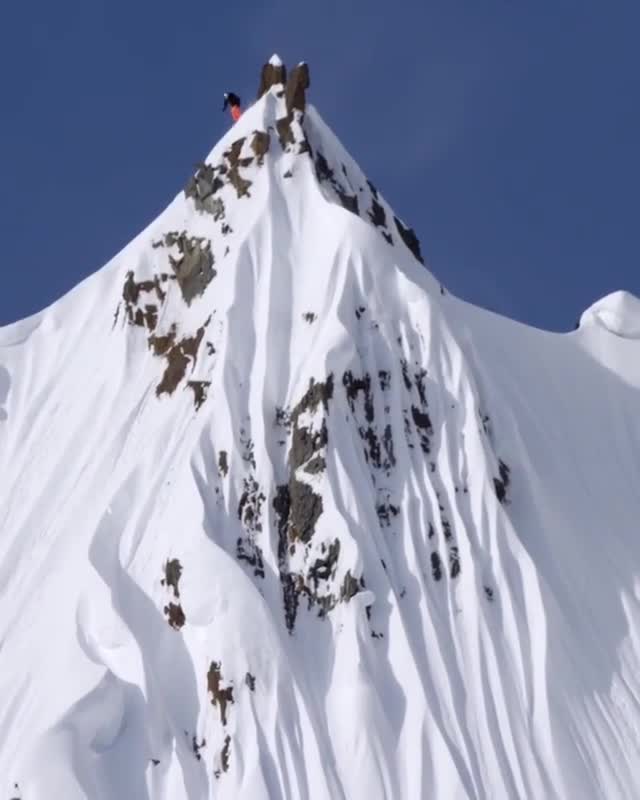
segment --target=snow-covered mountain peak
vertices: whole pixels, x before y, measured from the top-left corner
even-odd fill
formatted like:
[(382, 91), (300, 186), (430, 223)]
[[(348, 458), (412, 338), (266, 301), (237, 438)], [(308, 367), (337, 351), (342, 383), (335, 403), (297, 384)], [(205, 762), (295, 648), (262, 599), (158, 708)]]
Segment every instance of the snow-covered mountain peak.
[(273, 60), (263, 66), (257, 98), (199, 166), (169, 208), (106, 266), (50, 308), (0, 332), (0, 793), (17, 799), (178, 800), (295, 798), (300, 800), (529, 799), (636, 800), (640, 717), (639, 577), (640, 341), (630, 337), (638, 300), (616, 295), (597, 311), (628, 337), (613, 336), (594, 324), (567, 336), (538, 331), (465, 304), (447, 293), (423, 264), (420, 245), (307, 101), (309, 69), (302, 63), (290, 71)]

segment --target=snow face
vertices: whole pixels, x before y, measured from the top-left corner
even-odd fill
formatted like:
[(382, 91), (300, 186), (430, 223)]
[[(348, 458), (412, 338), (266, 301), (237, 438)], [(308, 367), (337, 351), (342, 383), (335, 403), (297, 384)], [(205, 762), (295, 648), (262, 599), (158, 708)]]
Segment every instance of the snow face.
[(640, 299), (627, 292), (617, 291), (600, 300), (583, 313), (580, 325), (595, 324), (614, 334), (623, 338), (636, 339), (640, 338)]
[(0, 780), (4, 796), (24, 798), (309, 798), (313, 800), (405, 798), (637, 798), (640, 794), (638, 579), (640, 341), (580, 332), (568, 337), (532, 330), (450, 297), (421, 263), (421, 246), (314, 111), (287, 113), (281, 86), (274, 86), (233, 126), (166, 211), (107, 266), (42, 314), (0, 330), (0, 656)]

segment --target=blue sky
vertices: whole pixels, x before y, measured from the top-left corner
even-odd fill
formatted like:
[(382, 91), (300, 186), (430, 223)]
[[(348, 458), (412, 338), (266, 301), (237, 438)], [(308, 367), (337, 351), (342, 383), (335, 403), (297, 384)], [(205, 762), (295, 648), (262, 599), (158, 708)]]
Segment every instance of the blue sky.
[(340, 0), (225, 3), (196, 0), (178, 4), (167, 0), (22, 0), (3, 8), (0, 29), (0, 218), (3, 288), (0, 294), (0, 325), (45, 307), (107, 261), (164, 208), (229, 124), (220, 111), (222, 92), (229, 88), (246, 97), (254, 97), (260, 65), (276, 50), (289, 63), (307, 59), (312, 71), (311, 100), (400, 216), (415, 227), (432, 270), (456, 295), (539, 327), (569, 330), (582, 310), (602, 295), (622, 287), (640, 295), (640, 57), (637, 42), (640, 19), (639, 0), (413, 0)]

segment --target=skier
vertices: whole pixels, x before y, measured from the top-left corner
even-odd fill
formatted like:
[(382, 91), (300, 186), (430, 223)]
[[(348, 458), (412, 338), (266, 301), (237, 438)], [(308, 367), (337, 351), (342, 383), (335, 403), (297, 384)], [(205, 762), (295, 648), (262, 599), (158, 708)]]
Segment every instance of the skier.
[(234, 122), (237, 122), (241, 115), (241, 100), (234, 92), (224, 92), (224, 99), (223, 112), (229, 107), (232, 118)]

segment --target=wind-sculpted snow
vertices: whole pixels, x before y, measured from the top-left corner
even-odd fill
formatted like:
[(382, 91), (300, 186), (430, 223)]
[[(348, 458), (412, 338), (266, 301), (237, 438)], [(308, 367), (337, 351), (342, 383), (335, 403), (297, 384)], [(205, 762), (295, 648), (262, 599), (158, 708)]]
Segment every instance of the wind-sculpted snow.
[(0, 331), (0, 798), (58, 798), (394, 800), (419, 798), (635, 800), (640, 795), (639, 614), (640, 342), (629, 334), (636, 298), (614, 305), (626, 333), (612, 336), (606, 325), (586, 324), (569, 336), (536, 331), (467, 305), (449, 295), (423, 266), (420, 244), (306, 101), (309, 74), (301, 66), (287, 92), (284, 67), (275, 60), (261, 81), (260, 98), (212, 151), (168, 209), (107, 266), (42, 314)]

